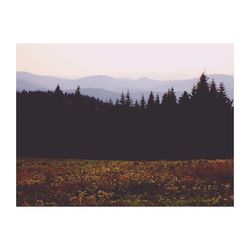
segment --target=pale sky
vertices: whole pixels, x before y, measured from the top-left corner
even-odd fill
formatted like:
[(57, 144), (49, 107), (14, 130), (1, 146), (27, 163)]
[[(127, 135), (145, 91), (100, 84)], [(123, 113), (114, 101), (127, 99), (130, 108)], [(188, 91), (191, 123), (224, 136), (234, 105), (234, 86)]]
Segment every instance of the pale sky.
[(35, 74), (56, 76), (57, 77), (75, 78), (93, 75), (105, 75), (113, 77), (136, 78), (147, 77), (161, 80), (178, 79), (185, 79), (199, 76), (204, 70), (209, 74), (234, 74), (234, 53), (232, 44), (17, 44), (16, 49), (16, 71), (27, 71)]

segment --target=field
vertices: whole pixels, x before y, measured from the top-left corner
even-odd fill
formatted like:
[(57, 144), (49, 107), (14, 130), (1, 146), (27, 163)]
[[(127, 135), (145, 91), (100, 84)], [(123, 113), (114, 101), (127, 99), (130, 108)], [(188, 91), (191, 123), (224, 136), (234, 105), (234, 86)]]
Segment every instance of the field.
[(233, 160), (203, 160), (181, 161), (108, 161), (45, 159), (17, 159), (17, 206), (233, 206), (234, 202), (233, 185)]

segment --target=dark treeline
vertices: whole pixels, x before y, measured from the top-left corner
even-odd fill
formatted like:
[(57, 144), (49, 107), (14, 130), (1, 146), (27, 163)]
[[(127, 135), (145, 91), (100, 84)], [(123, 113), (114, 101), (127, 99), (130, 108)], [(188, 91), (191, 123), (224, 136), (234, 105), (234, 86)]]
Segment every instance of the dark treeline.
[(152, 92), (147, 100), (142, 96), (141, 100), (133, 102), (128, 92), (121, 95), (121, 98), (114, 103), (112, 101), (104, 102), (89, 96), (81, 95), (79, 86), (73, 94), (63, 93), (58, 85), (54, 92), (25, 92), (17, 93), (17, 156), (28, 157), (50, 157), (96, 159), (178, 159), (209, 158), (233, 158), (233, 110), (232, 101), (228, 98), (223, 83), (217, 86), (213, 80), (209, 81), (206, 75), (202, 74), (198, 82), (193, 88), (191, 93), (184, 92), (178, 101), (173, 88), (169, 89), (160, 100), (159, 96), (154, 96)]

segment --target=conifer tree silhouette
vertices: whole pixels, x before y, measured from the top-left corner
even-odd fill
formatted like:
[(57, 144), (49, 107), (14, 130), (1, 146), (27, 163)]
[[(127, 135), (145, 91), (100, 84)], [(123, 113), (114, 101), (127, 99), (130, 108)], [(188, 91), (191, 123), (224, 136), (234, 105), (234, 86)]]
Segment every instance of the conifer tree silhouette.
[(192, 93), (192, 100), (198, 105), (208, 105), (209, 99), (209, 88), (208, 77), (204, 74), (206, 73), (202, 73), (198, 82), (196, 86), (193, 88)]
[(167, 104), (172, 106), (176, 104), (177, 102), (177, 100), (174, 90), (173, 86), (172, 88), (168, 90), (167, 97)]
[(155, 98), (152, 91), (151, 90), (147, 103), (147, 109), (149, 110), (153, 108), (155, 104)]
[(62, 95), (63, 93), (59, 85), (59, 83), (56, 87), (55, 91), (53, 92), (58, 95)]
[(226, 91), (223, 83), (220, 83), (218, 91), (218, 100), (219, 104), (225, 107), (230, 107), (231, 109), (232, 103), (232, 102), (228, 97), (226, 93)]
[(197, 93), (197, 85), (194, 85), (191, 92), (191, 98), (193, 101)]
[(75, 96), (80, 96), (81, 94), (80, 90), (80, 86), (79, 85), (76, 89), (75, 94)]
[(140, 101), (140, 109), (143, 110), (146, 108), (146, 102), (143, 94)]
[(115, 104), (116, 108), (117, 106), (118, 108), (120, 103), (118, 98), (117, 97)]
[(108, 104), (111, 106), (113, 106), (113, 102), (111, 98), (110, 97)]
[(155, 105), (158, 107), (160, 105), (160, 101), (159, 94), (157, 94), (155, 100)]
[(136, 100), (134, 106), (135, 110), (139, 110), (140, 106), (138, 102), (138, 100)]
[(209, 87), (210, 98), (210, 102), (212, 106), (214, 106), (218, 104), (218, 92), (216, 84), (214, 80), (212, 78), (212, 80)]
[(179, 99), (178, 103), (181, 105), (188, 105), (190, 102), (190, 95), (186, 92), (188, 91), (184, 91), (184, 92), (180, 98)]
[(161, 101), (162, 106), (167, 106), (168, 102), (167, 99), (168, 101), (168, 94), (166, 93), (164, 93), (162, 97), (162, 103)]
[(120, 98), (120, 103), (121, 107), (124, 107), (125, 105), (125, 97), (123, 91)]
[(127, 109), (131, 108), (133, 104), (132, 101), (132, 99), (131, 99), (129, 91), (127, 91), (125, 99), (125, 105)]

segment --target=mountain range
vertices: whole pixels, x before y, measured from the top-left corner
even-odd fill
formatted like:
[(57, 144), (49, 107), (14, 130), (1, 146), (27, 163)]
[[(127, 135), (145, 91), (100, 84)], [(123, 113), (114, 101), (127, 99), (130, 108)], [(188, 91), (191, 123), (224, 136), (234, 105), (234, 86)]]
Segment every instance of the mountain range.
[[(150, 91), (152, 91), (161, 97), (169, 88), (173, 87), (178, 98), (185, 90), (191, 92), (192, 87), (197, 83), (199, 77), (185, 80), (169, 80), (163, 81), (147, 78), (132, 79), (122, 78), (114, 78), (107, 76), (99, 75), (91, 76), (75, 79), (69, 79), (50, 76), (37, 75), (27, 72), (20, 71), (16, 73), (16, 90), (20, 91), (24, 90), (31, 91), (41, 90), (42, 91), (54, 90), (59, 83), (61, 89), (65, 92), (72, 93), (79, 86), (82, 94), (88, 95), (106, 101), (110, 99), (114, 101), (118, 98), (120, 98), (121, 93), (129, 91), (133, 100), (139, 100), (144, 93), (145, 98), (148, 98)], [(209, 79), (214, 79), (218, 86), (220, 82), (223, 82), (226, 88), (228, 96), (232, 99), (234, 98), (233, 94), (234, 84), (234, 76), (221, 74), (212, 74), (208, 75)]]

